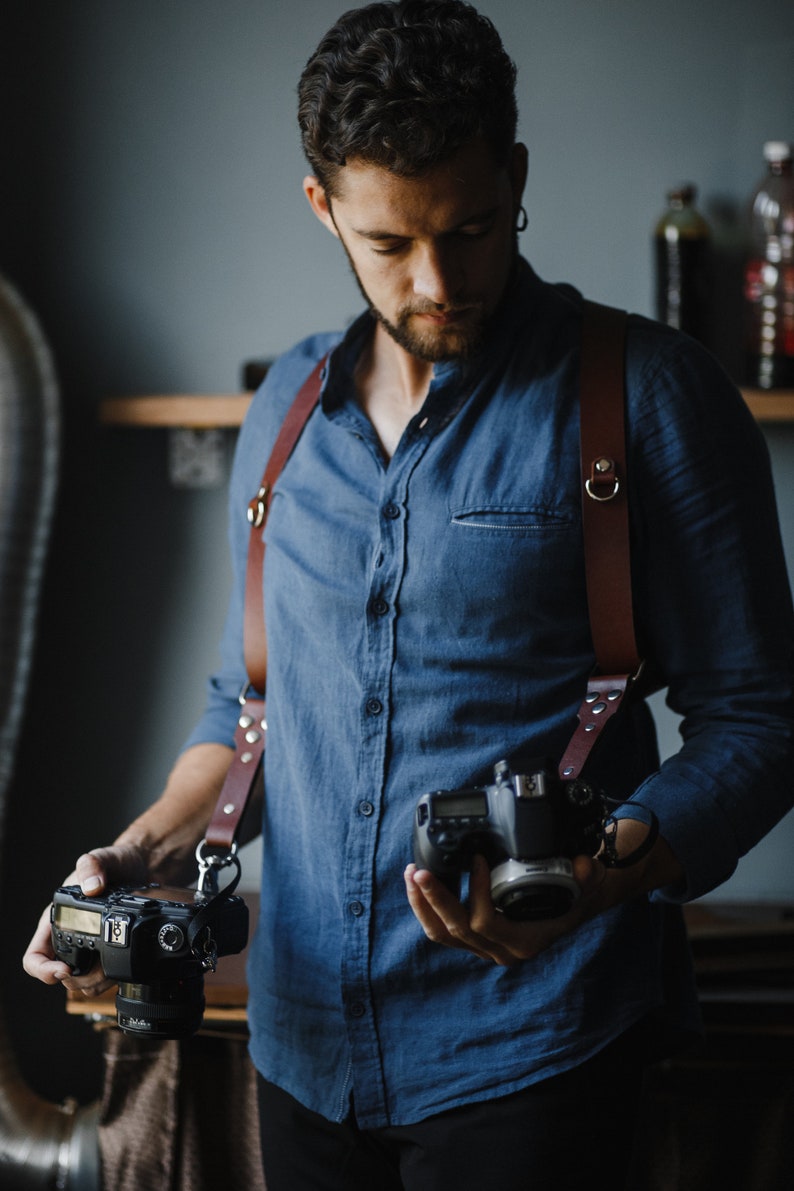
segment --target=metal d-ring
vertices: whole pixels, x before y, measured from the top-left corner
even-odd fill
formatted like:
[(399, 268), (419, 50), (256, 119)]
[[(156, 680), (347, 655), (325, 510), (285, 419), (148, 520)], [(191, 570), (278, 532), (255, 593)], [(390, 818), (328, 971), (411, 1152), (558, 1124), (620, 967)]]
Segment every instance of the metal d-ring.
[(620, 483), (616, 476), (613, 482), (613, 486), (610, 492), (604, 495), (599, 495), (593, 488), (592, 482), (589, 478), (585, 483), (585, 489), (589, 497), (594, 500), (600, 502), (607, 502), (613, 499), (618, 493), (620, 487)]
[(259, 489), (256, 497), (249, 503), (247, 513), (247, 518), (250, 525), (254, 528), (259, 528), (264, 524), (266, 517), (269, 492), (269, 485), (265, 484)]

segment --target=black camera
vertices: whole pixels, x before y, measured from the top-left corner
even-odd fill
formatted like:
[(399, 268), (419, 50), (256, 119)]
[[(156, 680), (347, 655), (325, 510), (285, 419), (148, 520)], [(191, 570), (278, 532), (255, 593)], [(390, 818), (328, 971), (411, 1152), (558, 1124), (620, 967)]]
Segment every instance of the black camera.
[(204, 1015), (204, 972), (214, 969), (218, 957), (243, 951), (248, 938), (248, 909), (242, 897), (222, 893), (208, 896), (195, 890), (148, 885), (141, 888), (120, 887), (94, 898), (84, 895), (78, 886), (66, 886), (55, 890), (51, 911), (51, 930), (55, 955), (70, 965), (75, 975), (85, 975), (98, 960), (107, 978), (120, 984), (116, 1001), (118, 1025), (128, 1034), (160, 1038), (187, 1038), (197, 1031)]
[(596, 788), (580, 780), (561, 780), (547, 762), (530, 773), (514, 775), (504, 760), (495, 766), (493, 785), (437, 791), (423, 795), (416, 808), (413, 842), (415, 864), (436, 874), (453, 892), (458, 893), (460, 873), (469, 869), (476, 853), (485, 857), (491, 871), (491, 892), (495, 907), (511, 919), (521, 921), (551, 919), (568, 912), (579, 895), (579, 887), (574, 879), (571, 858), (582, 853), (593, 857), (606, 842), (607, 800)]

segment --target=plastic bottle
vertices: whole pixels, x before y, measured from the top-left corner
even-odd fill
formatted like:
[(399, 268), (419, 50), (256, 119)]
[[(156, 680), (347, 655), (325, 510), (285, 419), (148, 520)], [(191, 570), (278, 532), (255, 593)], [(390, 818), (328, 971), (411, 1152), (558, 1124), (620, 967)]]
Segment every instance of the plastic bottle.
[(693, 184), (685, 184), (669, 191), (667, 195), (668, 209), (658, 222), (654, 231), (655, 299), (657, 319), (702, 340), (707, 337), (709, 294), (709, 264), (710, 230), (708, 223), (695, 206), (697, 191)]
[(767, 173), (753, 194), (750, 212), (750, 253), (746, 263), (744, 279), (745, 320), (745, 381), (748, 386), (763, 389), (794, 388), (794, 181), (791, 144), (771, 140), (764, 145)]

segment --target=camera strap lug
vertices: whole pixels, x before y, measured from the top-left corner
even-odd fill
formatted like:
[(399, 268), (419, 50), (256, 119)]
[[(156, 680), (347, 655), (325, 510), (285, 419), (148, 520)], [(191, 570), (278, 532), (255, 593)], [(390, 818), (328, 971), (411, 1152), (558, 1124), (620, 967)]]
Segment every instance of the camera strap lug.
[(206, 839), (201, 841), (196, 850), (195, 857), (198, 865), (199, 873), (197, 889), (198, 893), (206, 897), (215, 897), (219, 891), (218, 880), (218, 875), (225, 867), (234, 866), (236, 870), (236, 875), (232, 882), (225, 888), (224, 892), (229, 893), (235, 888), (240, 878), (241, 868), (237, 852), (237, 843), (232, 843), (230, 850), (224, 854), (214, 852), (206, 853), (208, 844)]
[[(188, 945), (204, 971), (215, 972), (217, 965), (218, 947), (212, 933), (212, 923), (215, 919), (216, 905), (220, 899), (226, 899), (235, 891), (241, 876), (241, 867), (235, 843), (225, 855), (205, 852), (206, 840), (196, 848), (196, 857), (199, 869), (199, 878), (196, 897), (205, 901), (188, 928), (187, 939)], [(219, 890), (218, 873), (229, 866), (235, 869), (234, 878)]]
[(602, 733), (605, 726), (622, 706), (634, 682), (639, 678), (643, 668), (641, 664), (635, 674), (607, 675), (595, 675), (590, 678), (585, 696), (577, 713), (578, 724), (559, 765), (558, 771), (559, 777), (569, 780), (579, 777), (592, 749)]

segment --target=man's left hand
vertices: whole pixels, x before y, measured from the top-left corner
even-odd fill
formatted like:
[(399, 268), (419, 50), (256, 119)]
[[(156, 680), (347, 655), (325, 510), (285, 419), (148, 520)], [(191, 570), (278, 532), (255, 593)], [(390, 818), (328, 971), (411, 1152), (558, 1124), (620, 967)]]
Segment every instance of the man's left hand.
[[(476, 856), (470, 876), (468, 901), (463, 904), (433, 873), (410, 864), (405, 871), (407, 896), (412, 909), (428, 938), (444, 946), (467, 950), (482, 958), (503, 966), (509, 966), (535, 957), (557, 940), (606, 909), (658, 887), (678, 883), (683, 877), (682, 869), (665, 841), (660, 836), (646, 857), (626, 869), (608, 869), (597, 859), (582, 855), (573, 858), (573, 873), (582, 893), (567, 913), (554, 919), (528, 922), (513, 921), (494, 908), (490, 890), (490, 871), (484, 857)], [(648, 827), (637, 820), (623, 819), (619, 825), (618, 844), (619, 854), (627, 855), (641, 840)]]

